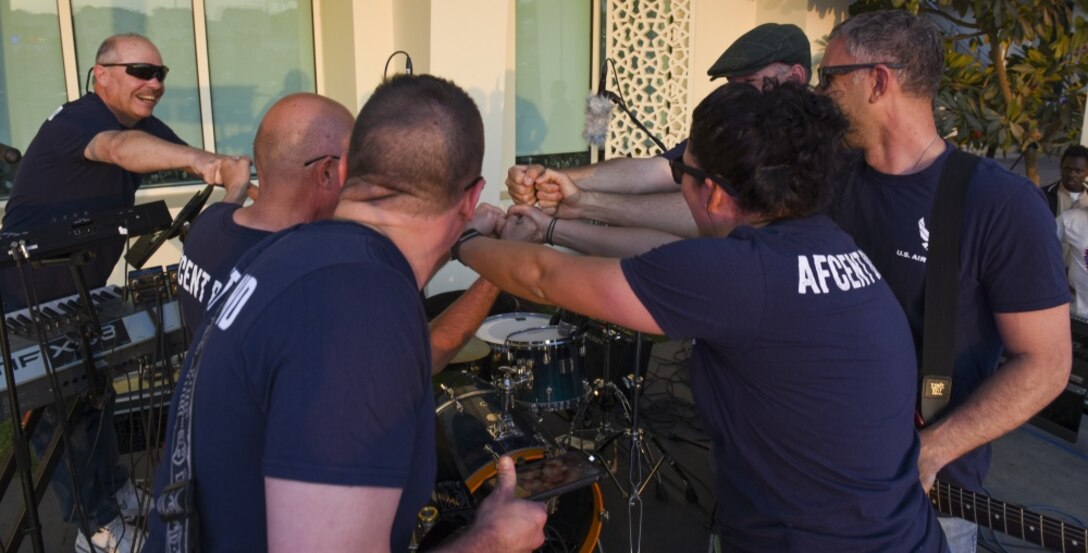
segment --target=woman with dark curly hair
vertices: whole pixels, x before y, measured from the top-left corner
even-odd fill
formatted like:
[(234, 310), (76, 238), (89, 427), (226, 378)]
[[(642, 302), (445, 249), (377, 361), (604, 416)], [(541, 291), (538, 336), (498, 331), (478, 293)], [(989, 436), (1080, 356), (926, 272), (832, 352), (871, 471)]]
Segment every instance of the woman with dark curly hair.
[[(697, 410), (712, 441), (717, 478), (715, 530), (728, 551), (945, 551), (944, 538), (918, 480), (918, 441), (912, 420), (916, 369), (913, 344), (904, 314), (880, 275), (851, 238), (819, 212), (834, 193), (834, 160), (839, 159), (847, 124), (832, 101), (796, 84), (768, 85), (762, 93), (747, 84), (724, 84), (694, 110), (689, 146), (682, 160), (672, 162), (673, 173), (703, 238), (673, 242), (633, 258), (615, 259), (571, 256), (540, 246), (464, 236), (453, 249), (456, 256), (503, 290), (637, 330), (695, 342), (689, 368)], [(525, 235), (535, 220), (509, 216), (502, 230), (504, 238)]]

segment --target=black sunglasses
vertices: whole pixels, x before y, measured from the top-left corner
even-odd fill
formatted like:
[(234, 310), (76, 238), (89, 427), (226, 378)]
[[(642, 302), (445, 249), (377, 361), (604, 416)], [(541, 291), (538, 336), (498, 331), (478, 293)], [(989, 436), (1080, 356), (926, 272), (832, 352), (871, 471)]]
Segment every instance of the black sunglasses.
[(906, 63), (892, 62), (873, 62), (869, 63), (850, 64), (831, 66), (822, 66), (817, 70), (818, 78), (817, 90), (826, 90), (831, 84), (831, 76), (846, 74), (863, 69), (871, 69), (876, 67), (882, 65), (890, 69), (902, 69), (906, 67)]
[(311, 165), (326, 158), (330, 158), (333, 160), (339, 160), (341, 156), (335, 155), (326, 154), (315, 158), (308, 161), (304, 162), (303, 166), (306, 167)]
[(154, 78), (158, 79), (160, 83), (165, 81), (169, 68), (164, 65), (157, 65), (146, 63), (101, 63), (100, 65), (104, 67), (125, 67), (125, 72), (129, 75), (145, 81)]
[(669, 163), (673, 179), (676, 184), (681, 184), (683, 174), (686, 173), (700, 180), (709, 179), (721, 186), (725, 192), (734, 197), (739, 196), (739, 192), (730, 184), (720, 177), (712, 175), (701, 169), (687, 165), (676, 159), (672, 159)]

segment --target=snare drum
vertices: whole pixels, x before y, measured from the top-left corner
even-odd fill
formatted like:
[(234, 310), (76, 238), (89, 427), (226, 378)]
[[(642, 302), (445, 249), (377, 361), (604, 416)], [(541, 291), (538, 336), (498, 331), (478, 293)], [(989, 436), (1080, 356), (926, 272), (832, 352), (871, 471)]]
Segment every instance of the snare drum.
[[(462, 533), (475, 518), (475, 509), (490, 487), (485, 484), (496, 477), (495, 459), (501, 455), (511, 456), (516, 462), (543, 459), (551, 446), (534, 428), (532, 421), (516, 412), (504, 418), (498, 391), (481, 386), (467, 385), (456, 387), (454, 397), (436, 397), (436, 433), (438, 440), (438, 465), (436, 485), (428, 511), (428, 523), (425, 529), (417, 531), (418, 551), (431, 550)], [(566, 551), (591, 552), (600, 534), (603, 500), (599, 484), (594, 484), (558, 496), (554, 511), (549, 516), (545, 531), (546, 541), (539, 551)]]
[[(550, 316), (542, 314), (529, 312), (513, 312), (487, 317), (476, 332), (476, 336), (490, 347), (490, 355), (487, 364), (489, 370), (493, 371), (500, 365), (513, 365), (506, 343), (506, 338), (511, 334), (522, 330), (549, 326)], [(479, 377), (491, 380), (494, 375), (489, 372), (485, 374), (481, 373)]]
[(487, 318), (477, 333), (477, 337), (488, 343), (492, 350), (491, 363), (493, 381), (500, 376), (496, 373), (497, 367), (504, 365), (526, 369), (532, 376), (531, 381), (517, 390), (515, 397), (518, 403), (535, 410), (554, 411), (576, 407), (584, 392), (584, 347), (582, 334), (561, 335), (558, 326), (549, 325), (549, 316), (535, 313), (510, 313)]

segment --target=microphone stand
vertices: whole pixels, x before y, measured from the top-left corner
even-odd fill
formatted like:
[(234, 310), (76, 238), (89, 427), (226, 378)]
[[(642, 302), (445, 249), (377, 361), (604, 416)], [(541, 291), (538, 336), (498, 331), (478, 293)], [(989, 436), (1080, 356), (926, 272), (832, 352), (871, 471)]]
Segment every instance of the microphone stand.
[(664, 153), (669, 149), (652, 133), (646, 127), (628, 107), (622, 97), (611, 91), (604, 89), (601, 93), (625, 112), (634, 125), (647, 135), (650, 140)]

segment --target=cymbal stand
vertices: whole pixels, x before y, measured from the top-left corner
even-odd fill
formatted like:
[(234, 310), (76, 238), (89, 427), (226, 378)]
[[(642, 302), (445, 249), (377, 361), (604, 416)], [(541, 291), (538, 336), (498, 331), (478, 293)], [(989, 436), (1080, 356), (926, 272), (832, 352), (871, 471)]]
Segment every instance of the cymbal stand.
[[(603, 378), (595, 380), (587, 390), (573, 419), (567, 435), (567, 443), (571, 445), (574, 430), (580, 425), (590, 404), (598, 401), (603, 411), (590, 457), (591, 461), (598, 461), (628, 503), (629, 542), (632, 552), (639, 551), (641, 546), (642, 514), (641, 495), (651, 480), (657, 480), (657, 498), (663, 501), (667, 498), (660, 474), (662, 463), (671, 467), (685, 486), (685, 496), (688, 502), (698, 504), (698, 497), (685, 473), (651, 430), (642, 426), (639, 415), (639, 406), (644, 379), (641, 375), (642, 333), (636, 331), (634, 372), (624, 377), (624, 382), (631, 391), (631, 402), (627, 399), (626, 394), (616, 386), (611, 376), (611, 344), (620, 339), (619, 333), (606, 323), (603, 330), (604, 351)], [(629, 441), (629, 464), (627, 488), (621, 485), (615, 473), (600, 456), (621, 435)], [(626, 426), (614, 427), (608, 412), (617, 402), (622, 408)], [(656, 457), (647, 443), (652, 443), (660, 455)], [(643, 471), (645, 465), (651, 469), (644, 476)]]

